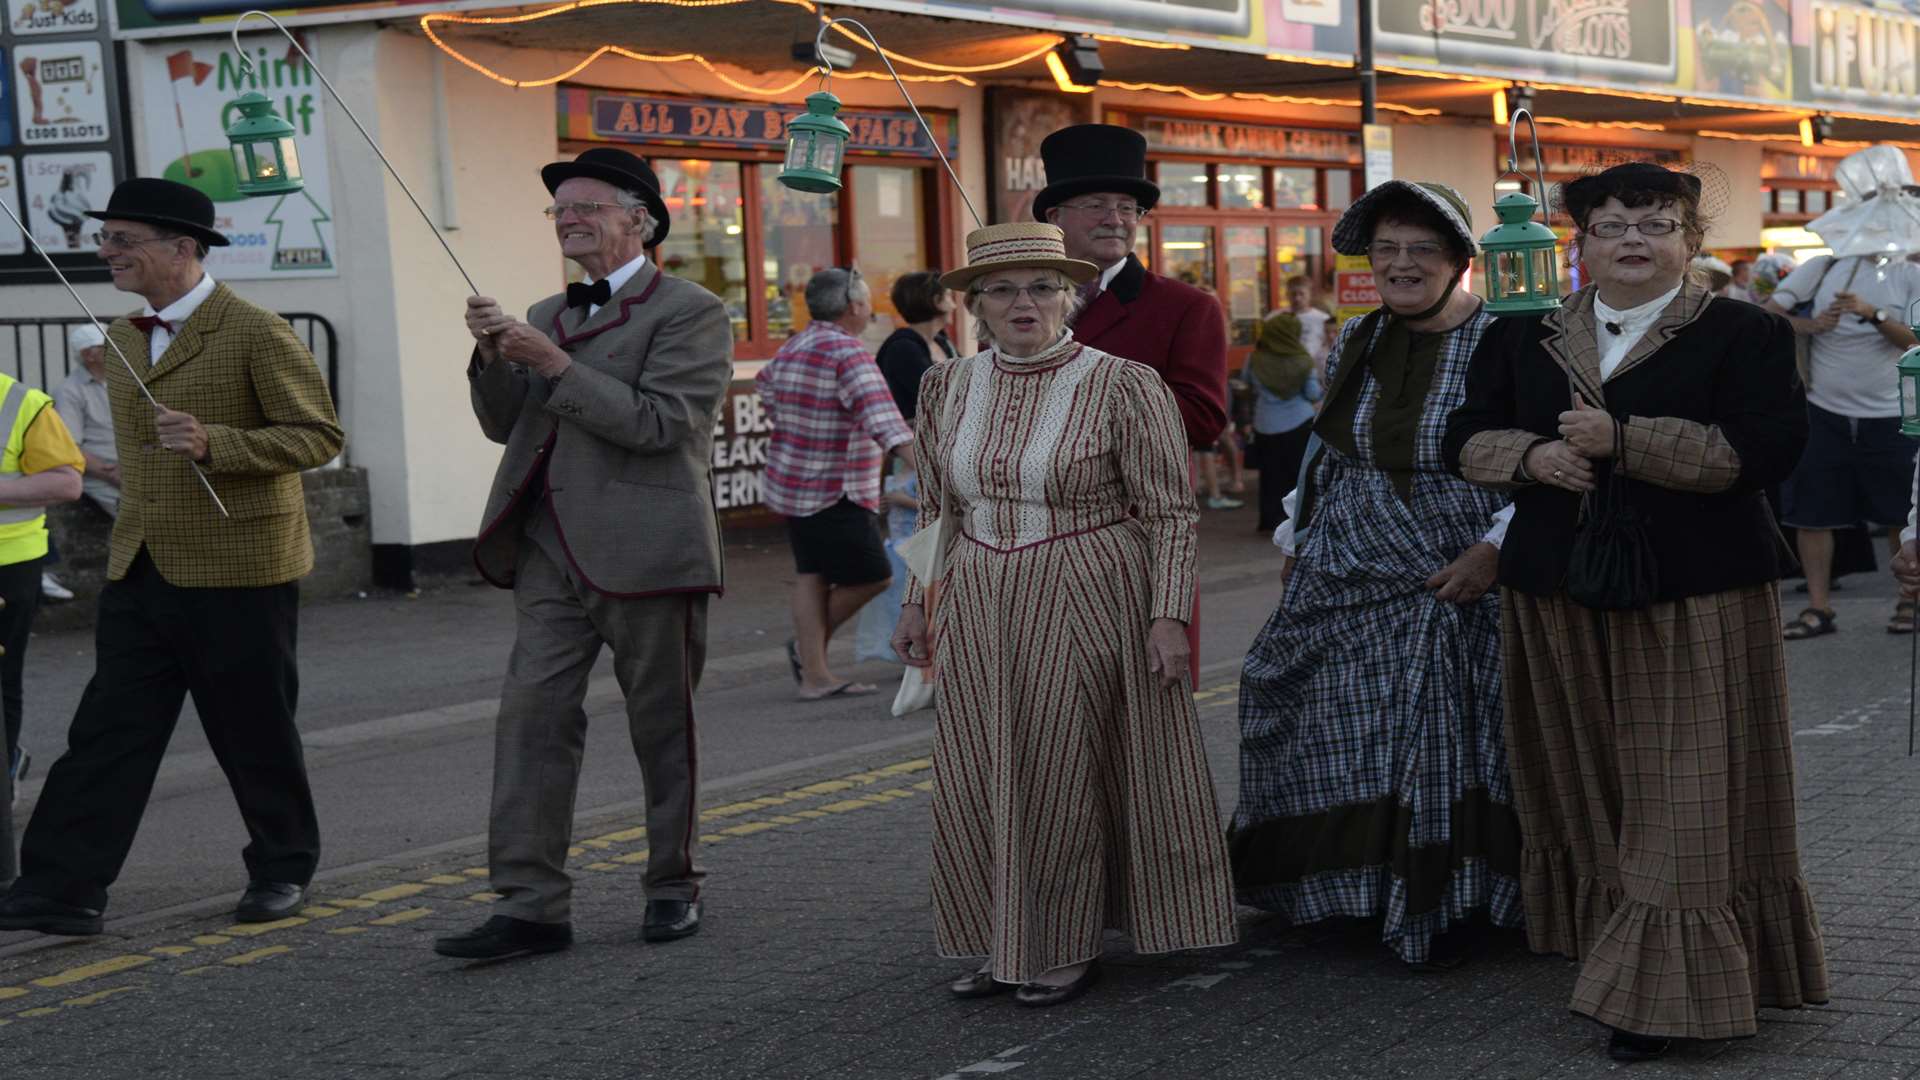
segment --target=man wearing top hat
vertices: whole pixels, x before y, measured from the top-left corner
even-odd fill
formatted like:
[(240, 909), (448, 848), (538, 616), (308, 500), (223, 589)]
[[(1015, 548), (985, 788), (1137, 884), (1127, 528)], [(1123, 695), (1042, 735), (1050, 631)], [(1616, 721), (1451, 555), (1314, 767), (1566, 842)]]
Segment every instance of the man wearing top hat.
[[(1098, 265), (1100, 276), (1080, 287), (1084, 305), (1072, 326), (1075, 339), (1086, 346), (1144, 364), (1158, 372), (1174, 394), (1191, 450), (1212, 449), (1227, 425), (1227, 366), (1225, 321), (1217, 300), (1195, 287), (1148, 271), (1133, 253), (1136, 228), (1157, 203), (1160, 189), (1146, 178), (1146, 140), (1137, 131), (1113, 125), (1085, 124), (1058, 130), (1042, 141), (1041, 151), (1048, 182), (1032, 203), (1035, 218), (1056, 225), (1064, 232), (1067, 256)], [(1198, 595), (1188, 625), (1191, 673), (1198, 680)]]
[(483, 960), (566, 948), (572, 941), (567, 855), (586, 725), (583, 705), (589, 673), (604, 644), (611, 649), (648, 803), (643, 940), (682, 938), (699, 930), (701, 872), (693, 863), (698, 794), (693, 699), (704, 661), (708, 598), (722, 587), (720, 541), (710, 477), (712, 431), (732, 375), (732, 323), (720, 299), (696, 284), (666, 275), (644, 253), (667, 236), (671, 223), (654, 173), (643, 159), (616, 148), (596, 148), (542, 170), (561, 253), (584, 268), (588, 279), (532, 306), (524, 322), (506, 315), (490, 297), (470, 297), (465, 319), (476, 344), (468, 368), (473, 408), (486, 437), (505, 445), (473, 556), (485, 579), (513, 590), (518, 623), (497, 721), (489, 852), (496, 913), (472, 931), (437, 940), (436, 952)]
[[(67, 751), (51, 768), (21, 847), (21, 876), (0, 906), (0, 929), (75, 935), (99, 934), (108, 891), (129, 851), (182, 704), (191, 693), (211, 748), (227, 776), (250, 838), (242, 853), (249, 884), (234, 915), (242, 922), (270, 922), (298, 912), (319, 856), (320, 840), (296, 720), (298, 582), (314, 565), (300, 472), (338, 456), (344, 441), (322, 373), (285, 321), (215, 282), (202, 267), (208, 248), (229, 243), (214, 227), (213, 202), (192, 186), (138, 177), (115, 188), (94, 239), (116, 287), (146, 299), (144, 312), (112, 322), (106, 374), (120, 469), (121, 497), (96, 624), (96, 668), (71, 723)], [(195, 474), (196, 463), (225, 506), (224, 515)], [(162, 405), (149, 405), (134, 378)]]

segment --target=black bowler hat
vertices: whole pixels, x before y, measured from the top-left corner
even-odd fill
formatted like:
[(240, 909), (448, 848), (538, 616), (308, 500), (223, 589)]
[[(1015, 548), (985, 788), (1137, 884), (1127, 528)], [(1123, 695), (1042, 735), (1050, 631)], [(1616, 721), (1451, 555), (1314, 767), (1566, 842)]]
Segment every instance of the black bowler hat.
[(226, 236), (214, 230), (214, 203), (205, 193), (189, 185), (158, 178), (131, 178), (116, 186), (104, 211), (87, 211), (85, 216), (100, 220), (125, 220), (153, 225), (187, 234), (212, 247), (227, 246), (230, 242)]
[(1144, 211), (1153, 209), (1161, 190), (1146, 178), (1146, 139), (1131, 128), (1102, 124), (1086, 124), (1067, 127), (1044, 138), (1040, 147), (1048, 183), (1034, 198), (1033, 217), (1045, 222), (1047, 211), (1064, 200), (1084, 193), (1113, 192), (1134, 196)]
[(669, 231), (670, 219), (656, 175), (644, 159), (628, 151), (610, 147), (596, 147), (583, 152), (573, 161), (551, 163), (541, 170), (542, 179), (551, 194), (566, 180), (578, 177), (597, 179), (639, 196), (646, 205), (657, 227), (652, 243), (656, 245), (664, 241)]

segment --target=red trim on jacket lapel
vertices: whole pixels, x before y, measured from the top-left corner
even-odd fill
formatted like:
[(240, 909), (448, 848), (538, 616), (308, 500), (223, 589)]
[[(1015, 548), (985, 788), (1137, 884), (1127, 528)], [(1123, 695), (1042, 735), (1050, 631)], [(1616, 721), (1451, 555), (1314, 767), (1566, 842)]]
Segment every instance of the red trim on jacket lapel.
[(621, 300), (619, 318), (601, 325), (569, 336), (562, 324), (562, 317), (569, 309), (563, 304), (554, 315), (550, 331), (556, 343), (564, 349), (622, 325), (629, 321), (632, 307), (647, 302), (665, 275), (650, 263), (643, 271), (651, 271), (653, 276), (646, 286), (638, 295)]

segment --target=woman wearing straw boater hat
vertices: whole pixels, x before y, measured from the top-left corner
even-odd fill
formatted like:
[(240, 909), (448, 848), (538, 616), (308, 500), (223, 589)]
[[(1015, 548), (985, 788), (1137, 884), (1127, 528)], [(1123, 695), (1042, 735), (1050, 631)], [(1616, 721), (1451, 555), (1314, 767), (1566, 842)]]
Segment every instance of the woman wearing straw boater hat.
[[(1188, 447), (1202, 451), (1214, 448), (1228, 423), (1226, 323), (1216, 298), (1194, 286), (1148, 271), (1133, 252), (1137, 228), (1158, 202), (1159, 188), (1147, 178), (1146, 139), (1133, 129), (1105, 124), (1081, 124), (1058, 130), (1042, 141), (1041, 150), (1048, 183), (1034, 198), (1033, 217), (1061, 228), (1067, 256), (1093, 263), (1099, 274), (1079, 287), (1083, 306), (1073, 319), (1074, 337), (1083, 344), (1143, 364), (1158, 372), (1175, 397)], [(1195, 595), (1187, 616), (1193, 678), (1198, 679), (1199, 598)]]
[(1075, 287), (1096, 277), (1095, 265), (1068, 257), (1057, 227), (1022, 223), (981, 228), (968, 235), (968, 265), (942, 278), (992, 332), (995, 348), (930, 369), (923, 378), (917, 416), (922, 528), (953, 512), (965, 523), (946, 554), (931, 628), (925, 606), (928, 583), (912, 580), (893, 645), (909, 665), (937, 664), (939, 717), (935, 755), (934, 910), (940, 952), (985, 962), (950, 986), (956, 997), (984, 997), (1014, 987), (1020, 1003), (1043, 1007), (1076, 998), (1096, 981), (1104, 929), (1120, 929), (1142, 953), (1222, 945), (1236, 940), (1226, 853), (1189, 683), (1185, 626), (1194, 584), (1196, 511), (1187, 477), (1186, 442), (1173, 393), (1151, 369), (1084, 345), (1067, 328), (1079, 304)]
[(1368, 257), (1383, 306), (1341, 328), (1328, 360), (1328, 384), (1307, 462), (1276, 541), (1287, 555), (1280, 603), (1249, 651), (1242, 673), (1240, 798), (1230, 840), (1239, 899), (1302, 923), (1338, 916), (1378, 918), (1382, 943), (1417, 970), (1450, 967), (1467, 951), (1453, 929), (1481, 909), (1496, 926), (1515, 926), (1520, 920), (1518, 832), (1510, 797), (1502, 729), (1499, 607), (1492, 586), (1507, 499), (1449, 475), (1440, 447), (1448, 415), (1465, 397), (1469, 358), (1493, 318), (1459, 283), (1477, 247), (1463, 198), (1443, 185), (1392, 180), (1373, 189), (1342, 216), (1332, 234), (1337, 252)]

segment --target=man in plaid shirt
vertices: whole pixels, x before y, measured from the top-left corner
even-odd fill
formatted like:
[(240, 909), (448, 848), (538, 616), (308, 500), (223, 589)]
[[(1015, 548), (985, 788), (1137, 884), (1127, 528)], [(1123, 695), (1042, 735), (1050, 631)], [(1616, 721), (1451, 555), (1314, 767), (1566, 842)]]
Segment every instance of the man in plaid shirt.
[(786, 343), (756, 378), (757, 390), (774, 429), (763, 484), (767, 507), (786, 516), (797, 575), (792, 601), (795, 636), (786, 646), (801, 700), (875, 693), (876, 686), (839, 679), (828, 667), (827, 646), (834, 631), (890, 585), (891, 569), (874, 517), (880, 506), (880, 469), (886, 452), (893, 451), (912, 466), (912, 437), (873, 358), (857, 336), (872, 318), (871, 292), (856, 270), (833, 268), (815, 274), (804, 290), (811, 323)]

